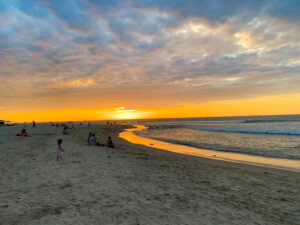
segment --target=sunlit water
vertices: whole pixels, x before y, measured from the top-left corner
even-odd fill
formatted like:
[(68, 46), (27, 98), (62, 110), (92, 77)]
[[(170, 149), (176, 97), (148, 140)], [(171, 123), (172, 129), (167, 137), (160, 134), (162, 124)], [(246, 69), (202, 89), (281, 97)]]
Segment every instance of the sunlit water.
[(144, 121), (133, 121), (150, 127), (148, 129), (137, 132), (138, 135), (149, 138), (195, 147), (220, 151), (224, 152), (233, 152), (252, 155), (300, 160), (300, 115), (294, 115), (292, 116), (274, 116), (252, 117), (238, 117), (216, 118), (205, 118), (181, 119), (156, 120)]
[(274, 168), (290, 170), (300, 172), (300, 160), (295, 160), (278, 158), (274, 158), (244, 154), (227, 152), (202, 149), (195, 147), (183, 145), (175, 144), (169, 142), (161, 141), (144, 137), (134, 134), (140, 132), (148, 128), (145, 126), (139, 125), (135, 125), (135, 128), (130, 128), (119, 134), (119, 138), (120, 137), (130, 142), (137, 144), (144, 145), (150, 147), (188, 155), (203, 157), (208, 158), (239, 163), (255, 165)]

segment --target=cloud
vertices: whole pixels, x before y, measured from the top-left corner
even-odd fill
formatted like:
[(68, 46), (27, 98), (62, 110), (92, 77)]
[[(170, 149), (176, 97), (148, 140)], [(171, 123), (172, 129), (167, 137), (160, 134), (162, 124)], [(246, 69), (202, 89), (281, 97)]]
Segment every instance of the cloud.
[(113, 109), (113, 111), (118, 113), (129, 112), (133, 112), (136, 110), (130, 109), (126, 109), (126, 107), (121, 107)]
[(15, 0), (10, 1), (0, 1), (0, 82), (5, 84), (5, 90), (1, 92), (0, 99), (9, 96), (16, 98), (21, 94), (33, 98), (56, 96), (63, 96), (66, 92), (70, 95), (80, 93), (84, 96), (118, 96), (123, 99), (128, 94), (132, 99), (139, 98), (134, 90), (141, 92), (145, 98), (160, 98), (155, 90), (160, 90), (166, 99), (181, 100), (192, 98), (198, 99), (235, 98), (242, 95), (249, 96), (266, 93), (285, 93), (296, 92), (299, 84), (300, 58), (300, 38), (298, 1), (268, 1), (264, 0), (228, 1), (217, 0), (213, 1), (185, 0), (159, 1), (154, 0), (134, 1), (129, 0), (119, 1), (76, 0), (61, 1), (32, 0), (28, 1)]
[(62, 1), (58, 0), (50, 0), (52, 1), (47, 1), (46, 6), (47, 4), (47, 9), (51, 11), (58, 18), (69, 27), (72, 29), (84, 31), (88, 31), (90, 28), (90, 24), (92, 24), (92, 21), (90, 15), (88, 14), (89, 6), (84, 1), (80, 1), (66, 0)]
[(230, 0), (217, 0), (213, 1), (199, 0), (188, 0), (190, 1), (182, 0), (163, 0), (165, 1), (157, 0), (148, 0), (144, 1), (140, 1), (134, 5), (140, 8), (152, 8), (159, 9), (163, 11), (170, 11), (175, 12), (185, 18), (190, 17), (200, 17), (205, 18), (209, 21), (214, 22), (225, 22), (229, 20), (233, 17), (239, 17), (243, 21), (253, 18), (262, 14), (269, 14), (273, 16), (292, 21), (299, 20), (300, 16), (298, 12), (299, 12), (300, 3), (296, 0), (289, 0), (285, 1), (277, 0), (272, 1), (264, 0), (246, 0), (242, 1)]
[(293, 22), (299, 22), (300, 20), (300, 13), (299, 15), (300, 7), (300, 2), (296, 0), (292, 0), (284, 1), (277, 0), (274, 2), (271, 3), (273, 4), (269, 4), (267, 8), (268, 8), (267, 12), (276, 17), (282, 18)]

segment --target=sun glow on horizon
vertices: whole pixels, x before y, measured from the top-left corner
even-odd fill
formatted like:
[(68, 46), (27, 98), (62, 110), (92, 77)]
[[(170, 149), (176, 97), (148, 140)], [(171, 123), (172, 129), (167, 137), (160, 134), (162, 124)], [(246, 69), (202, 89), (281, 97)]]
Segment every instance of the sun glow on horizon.
[(270, 115), (299, 114), (300, 93), (296, 94), (258, 97), (257, 98), (237, 99), (233, 100), (213, 101), (201, 102), (197, 103), (193, 102), (187, 103), (181, 105), (173, 106), (146, 108), (141, 108), (129, 106), (128, 108), (124, 106), (120, 107), (114, 107), (87, 109), (76, 109), (37, 111), (4, 111), (4, 108), (0, 109), (1, 119), (6, 120), (10, 120), (14, 122), (29, 122), (33, 120), (38, 122), (61, 121), (81, 121), (88, 120), (92, 121), (99, 120), (120, 120), (143, 119), (172, 118), (199, 117), (239, 116)]
[(119, 120), (125, 119), (123, 120), (130, 119), (139, 119), (144, 117), (142, 116), (144, 116), (142, 112), (137, 112), (136, 110), (130, 109), (125, 108), (127, 107), (121, 106), (123, 107), (116, 108), (114, 109), (114, 113), (116, 113), (112, 116), (116, 119)]

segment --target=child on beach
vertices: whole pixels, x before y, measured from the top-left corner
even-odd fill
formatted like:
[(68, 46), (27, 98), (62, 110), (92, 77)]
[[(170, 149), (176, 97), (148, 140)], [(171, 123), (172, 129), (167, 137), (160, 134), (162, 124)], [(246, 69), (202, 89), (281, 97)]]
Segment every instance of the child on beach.
[(58, 160), (56, 161), (62, 160), (62, 156), (64, 151), (62, 148), (62, 139), (60, 139), (56, 142), (58, 143), (57, 156), (56, 160)]

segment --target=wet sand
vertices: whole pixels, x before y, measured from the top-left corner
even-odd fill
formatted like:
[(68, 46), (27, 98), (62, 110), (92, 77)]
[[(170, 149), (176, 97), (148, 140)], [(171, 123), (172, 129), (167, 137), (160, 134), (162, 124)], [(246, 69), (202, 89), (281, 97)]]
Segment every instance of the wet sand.
[(231, 152), (225, 152), (212, 150), (202, 149), (190, 146), (182, 145), (143, 137), (134, 133), (137, 131), (143, 130), (148, 128), (146, 126), (138, 125), (134, 125), (134, 128), (130, 128), (119, 134), (119, 138), (120, 137), (130, 142), (135, 144), (139, 144), (150, 147), (183, 154), (214, 159), (216, 160), (220, 160), (239, 163), (254, 165), (275, 168), (283, 169), (293, 171), (300, 172), (300, 160), (296, 160), (277, 158), (273, 158), (260, 156), (256, 156), (247, 154), (243, 154)]
[[(288, 171), (234, 163), (168, 152), (130, 143), (117, 137), (124, 127), (84, 127), (71, 130), (70, 136), (61, 136), (62, 128), (57, 128), (46, 125), (39, 125), (37, 129), (27, 129), (33, 135), (27, 138), (12, 138), (23, 126), (0, 128), (0, 169), (1, 173), (0, 182), (0, 224), (190, 224), (300, 224), (300, 173)], [(108, 135), (112, 136), (115, 145), (114, 149), (103, 147), (87, 145), (87, 136), (88, 132), (95, 132), (100, 142), (104, 143)], [(55, 160), (57, 146), (56, 142), (58, 138), (62, 138), (65, 151), (64, 160), (59, 162)]]

